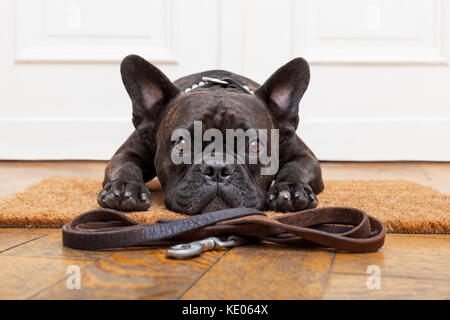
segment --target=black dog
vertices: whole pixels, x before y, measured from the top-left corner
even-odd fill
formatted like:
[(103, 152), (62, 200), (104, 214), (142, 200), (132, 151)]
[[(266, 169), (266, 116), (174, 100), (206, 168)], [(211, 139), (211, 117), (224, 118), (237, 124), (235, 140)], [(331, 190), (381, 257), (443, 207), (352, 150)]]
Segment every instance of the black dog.
[[(316, 195), (324, 189), (319, 164), (315, 156), (295, 133), (299, 122), (298, 105), (309, 83), (310, 75), (308, 63), (303, 58), (296, 58), (280, 68), (261, 86), (251, 80), (233, 73), (221, 70), (208, 71), (187, 76), (172, 83), (160, 70), (139, 56), (131, 55), (124, 59), (121, 65), (122, 79), (133, 105), (133, 123), (136, 129), (115, 154), (107, 166), (102, 191), (97, 198), (100, 206), (127, 211), (148, 209), (151, 204), (150, 193), (144, 182), (158, 176), (165, 194), (165, 204), (171, 210), (188, 214), (194, 214), (232, 207), (249, 207), (279, 211), (297, 211), (317, 206)], [(262, 175), (260, 171), (262, 164), (230, 164), (226, 162), (206, 162), (195, 164), (174, 164), (171, 157), (172, 152), (192, 152), (192, 148), (187, 149), (183, 136), (173, 142), (172, 132), (179, 127), (192, 131), (194, 121), (201, 121), (204, 129), (215, 128), (225, 133), (226, 129), (279, 129), (279, 170), (272, 175)], [(231, 85), (204, 85), (204, 76), (222, 80)], [(270, 145), (259, 145), (259, 141), (252, 141), (245, 151), (258, 151), (262, 148), (272, 149)]]

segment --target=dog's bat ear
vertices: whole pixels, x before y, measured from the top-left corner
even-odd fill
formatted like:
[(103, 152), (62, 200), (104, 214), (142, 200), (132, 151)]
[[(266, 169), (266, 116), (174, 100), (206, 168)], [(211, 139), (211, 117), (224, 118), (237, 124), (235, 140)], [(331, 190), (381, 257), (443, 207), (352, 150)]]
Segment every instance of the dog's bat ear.
[(123, 59), (120, 68), (123, 83), (132, 101), (133, 109), (133, 123), (140, 136), (147, 136), (153, 132), (156, 128), (158, 117), (166, 104), (179, 93), (178, 88), (156, 67), (141, 57), (136, 55), (129, 55)]
[(301, 99), (308, 86), (310, 78), (310, 72), (308, 62), (302, 58), (296, 58), (286, 64), (277, 70), (261, 87), (256, 90), (255, 94), (264, 100), (268, 106), (272, 115), (276, 120), (280, 129), (294, 134), (297, 128), (299, 120), (298, 113), (299, 108), (298, 106)]

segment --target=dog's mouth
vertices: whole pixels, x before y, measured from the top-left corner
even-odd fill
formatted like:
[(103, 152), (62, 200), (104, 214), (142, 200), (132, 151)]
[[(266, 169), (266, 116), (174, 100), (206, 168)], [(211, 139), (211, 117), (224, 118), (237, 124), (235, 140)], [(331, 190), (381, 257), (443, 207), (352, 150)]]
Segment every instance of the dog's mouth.
[(166, 202), (166, 206), (170, 209), (174, 211), (190, 215), (194, 215), (204, 213), (220, 210), (231, 208), (240, 207), (242, 206), (242, 202), (231, 193), (227, 192), (230, 188), (223, 188), (219, 186), (211, 187), (203, 188), (198, 194), (183, 195), (182, 197), (178, 197), (176, 201)]
[(225, 181), (220, 181), (214, 182), (202, 176), (205, 174), (199, 170), (194, 170), (194, 167), (187, 178), (178, 183), (171, 191), (165, 190), (165, 201), (166, 205), (170, 210), (190, 215), (194, 215), (214, 211), (231, 208), (244, 207), (249, 207), (262, 208), (265, 202), (265, 191), (253, 180), (248, 172), (243, 168), (237, 168), (233, 175), (228, 177)]
[(219, 210), (226, 209), (231, 207), (231, 205), (229, 204), (223, 199), (219, 196), (216, 196), (203, 207), (200, 211), (200, 213), (212, 212), (213, 211)]
[(175, 192), (176, 196), (171, 198), (165, 197), (166, 205), (170, 210), (190, 215), (194, 215), (213, 211), (225, 209), (233, 207), (231, 203), (227, 202), (226, 197), (221, 196), (218, 186), (206, 186), (206, 187), (198, 189), (196, 193), (185, 193)]

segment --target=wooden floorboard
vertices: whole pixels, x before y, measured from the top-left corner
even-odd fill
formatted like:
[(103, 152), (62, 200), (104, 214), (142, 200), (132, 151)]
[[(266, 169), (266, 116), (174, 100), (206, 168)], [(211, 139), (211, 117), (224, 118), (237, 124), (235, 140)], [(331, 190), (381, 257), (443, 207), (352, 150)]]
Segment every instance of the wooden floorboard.
[[(209, 252), (193, 260), (177, 261), (165, 259), (165, 248), (139, 248), (94, 252), (73, 250), (62, 246), (61, 229), (0, 228), (0, 299), (223, 299), (450, 299), (450, 235), (388, 235), (385, 246), (378, 252), (366, 254), (351, 254), (326, 250), (312, 250), (283, 247), (283, 251), (273, 245), (237, 247), (228, 251)], [(426, 185), (450, 194), (450, 163), (327, 163), (322, 164), (324, 179), (405, 179)], [(14, 193), (42, 179), (56, 175), (90, 177), (102, 177), (105, 162), (89, 162), (69, 161), (65, 162), (0, 162), (0, 198)], [(66, 283), (70, 276), (67, 271), (70, 266), (79, 266), (81, 274), (81, 290), (69, 290)], [(368, 289), (368, 266), (377, 266), (380, 271), (380, 289)]]
[(182, 299), (310, 299), (320, 299), (324, 290), (333, 255), (333, 251), (323, 250), (301, 250), (285, 246), (281, 251), (279, 246), (270, 244), (262, 246), (250, 246), (234, 248), (223, 257), (188, 291), (183, 295)]
[[(62, 245), (61, 231), (42, 236), (32, 242), (25, 238), (21, 245), (14, 244), (11, 248), (0, 253), (0, 259), (4, 264), (4, 269), (0, 263), (0, 291), (10, 298), (57, 299), (177, 299), (223, 255), (224, 251), (208, 252), (197, 258), (187, 261), (176, 261), (165, 258), (165, 248), (138, 248), (97, 251), (84, 251), (67, 248)], [(82, 288), (78, 290), (68, 290), (65, 279), (69, 276), (66, 272), (70, 265), (80, 266)], [(36, 272), (40, 272), (47, 268), (40, 281), (32, 281), (27, 285), (26, 290), (19, 290), (19, 283), (11, 289), (11, 279), (24, 282), (29, 277), (37, 277)], [(17, 234), (9, 233), (4, 233), (12, 236)]]
[(82, 288), (78, 290), (68, 290), (65, 282), (60, 282), (50, 286), (30, 298), (35, 299), (72, 299), (177, 299), (219, 258), (222, 253), (218, 252), (207, 253), (191, 261), (174, 261), (165, 258), (165, 248), (156, 250), (147, 250), (135, 251), (131, 250), (106, 254), (100, 259), (92, 263), (81, 271), (81, 277)]
[(441, 237), (395, 234), (388, 234), (384, 245), (378, 252), (361, 254), (341, 253), (336, 254), (331, 272), (349, 273), (356, 274), (366, 274), (367, 266), (374, 265), (379, 267), (383, 276), (415, 277), (423, 279), (450, 280), (450, 236)]
[(418, 278), (396, 277), (385, 276), (381, 278), (381, 285), (380, 289), (375, 289), (369, 290), (366, 285), (367, 279), (367, 275), (355, 275), (332, 273), (328, 282), (328, 286), (323, 298), (329, 300), (351, 300), (398, 299), (402, 300), (409, 299), (423, 300), (430, 299), (449, 299), (450, 295), (449, 291), (450, 281), (423, 279)]
[[(32, 257), (8, 256), (3, 253), (0, 256), (0, 299), (26, 299), (38, 293), (48, 287), (59, 283), (68, 277), (67, 270), (69, 266), (76, 265), (83, 268), (94, 262), (88, 260), (64, 259), (48, 259), (45, 257)], [(53, 299), (59, 299), (59, 295), (54, 295)]]
[[(323, 297), (325, 299), (376, 299), (380, 298), (389, 299), (450, 299), (450, 239), (450, 235), (416, 235), (388, 234), (384, 246), (378, 252), (362, 254), (336, 253)], [(367, 284), (368, 278), (374, 274), (374, 267), (379, 269), (380, 288), (368, 288)]]
[(0, 232), (0, 252), (3, 252), (10, 249), (23, 244), (39, 238), (42, 237), (42, 234), (36, 233), (24, 233), (4, 232)]

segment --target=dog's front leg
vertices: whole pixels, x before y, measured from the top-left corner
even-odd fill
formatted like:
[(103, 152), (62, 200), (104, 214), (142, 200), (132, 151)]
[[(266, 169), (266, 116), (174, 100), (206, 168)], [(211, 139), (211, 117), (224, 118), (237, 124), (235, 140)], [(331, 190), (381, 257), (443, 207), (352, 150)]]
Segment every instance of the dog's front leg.
[(145, 182), (153, 178), (156, 174), (153, 162), (153, 157), (147, 157), (152, 154), (151, 149), (145, 146), (135, 132), (130, 137), (111, 159), (105, 171), (105, 178), (103, 182), (103, 189), (98, 196), (98, 204), (103, 207), (126, 211), (143, 211), (148, 209), (151, 204), (151, 196)]
[(312, 153), (306, 146), (302, 146), (303, 151), (295, 154), (287, 159), (280, 159), (281, 166), (279, 170), (274, 183), (267, 194), (266, 201), (268, 209), (276, 211), (298, 211), (316, 207), (318, 203), (316, 195), (322, 191), (324, 187), (319, 162)]

